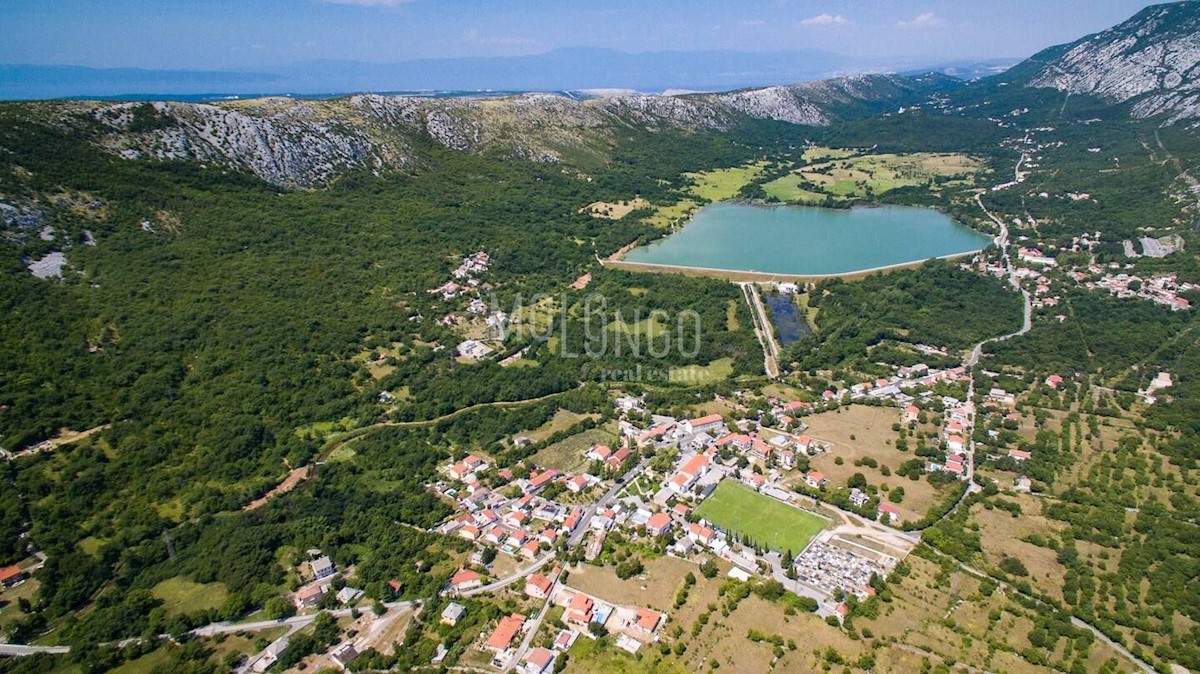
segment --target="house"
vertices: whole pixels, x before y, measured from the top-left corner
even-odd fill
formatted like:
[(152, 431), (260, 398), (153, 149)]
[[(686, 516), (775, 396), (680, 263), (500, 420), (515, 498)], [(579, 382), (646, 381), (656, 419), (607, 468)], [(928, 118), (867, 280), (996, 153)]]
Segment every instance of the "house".
[(672, 521), (669, 515), (663, 512), (659, 512), (651, 516), (648, 520), (646, 524), (647, 533), (652, 536), (656, 537), (669, 530), (672, 524)]
[(1008, 457), (1012, 458), (1018, 461), (1023, 461), (1027, 460), (1031, 457), (1031, 453), (1027, 451), (1023, 450), (1015, 449), (1011, 449), (1008, 453)]
[(21, 583), (25, 579), (25, 575), (17, 565), (10, 565), (12, 566), (0, 567), (0, 586), (7, 588), (15, 586)]
[(608, 468), (612, 470), (617, 470), (622, 466), (631, 453), (628, 448), (621, 448), (608, 458), (605, 463)]
[(605, 445), (593, 444), (585, 454), (585, 457), (594, 461), (606, 461), (612, 454), (612, 450)]
[(821, 472), (813, 470), (808, 472), (805, 478), (805, 482), (810, 488), (819, 489), (826, 483), (826, 479)]
[(540, 551), (540, 547), (538, 542), (534, 540), (530, 540), (522, 545), (519, 550), (520, 554), (524, 557), (531, 560), (536, 558)]
[(582, 510), (576, 507), (563, 522), (563, 528), (564, 532), (569, 534), (571, 532), (578, 526), (582, 518)]
[(335, 571), (334, 565), (328, 556), (323, 556), (310, 561), (310, 567), (314, 579), (321, 579), (332, 575)]
[(902, 415), (902, 424), (909, 424), (917, 422), (919, 418), (921, 410), (915, 405), (908, 405), (905, 409)]
[(959, 435), (952, 435), (947, 438), (947, 447), (951, 452), (960, 453), (964, 451), (966, 446), (964, 438)]
[(473, 360), (479, 360), (493, 353), (494, 349), (477, 340), (466, 340), (457, 345), (456, 350), (457, 354), (461, 357)]
[(552, 670), (552, 666), (555, 659), (554, 653), (547, 649), (542, 647), (537, 647), (532, 650), (526, 658), (521, 671), (525, 674), (544, 674)]
[(697, 454), (687, 461), (680, 470), (680, 472), (695, 479), (702, 477), (708, 471), (709, 461), (707, 456), (703, 454)]
[(551, 469), (539, 473), (531, 475), (527, 489), (527, 493), (533, 493), (543, 488), (559, 475), (558, 471)]
[(590, 486), (590, 482), (586, 476), (579, 475), (571, 478), (566, 482), (566, 488), (573, 493), (579, 493), (585, 491)]
[(643, 447), (659, 440), (674, 426), (674, 422), (657, 425), (643, 432), (638, 436), (637, 443), (639, 447)]
[(519, 528), (525, 525), (529, 519), (529, 515), (523, 511), (517, 510), (510, 511), (503, 519), (505, 523), (515, 528)]
[(556, 636), (553, 642), (553, 648), (558, 651), (567, 651), (573, 644), (578, 635), (575, 631), (567, 629), (562, 629)]
[(877, 509), (878, 515), (881, 519), (885, 515), (889, 517), (888, 522), (893, 523), (898, 522), (900, 518), (900, 512), (897, 506), (893, 504), (885, 502), (881, 502)]
[(869, 500), (869, 496), (864, 492), (857, 488), (852, 488), (849, 497), (849, 501), (856, 507), (862, 507)]
[(479, 537), (479, 528), (473, 525), (466, 525), (459, 529), (458, 536), (467, 540), (474, 541)]
[(571, 599), (568, 604), (564, 619), (568, 623), (572, 623), (585, 627), (591, 622), (594, 617), (594, 602), (590, 597), (582, 593), (577, 593)]
[(293, 600), (298, 609), (310, 608), (318, 604), (323, 596), (326, 594), (326, 587), (316, 584), (303, 587), (295, 593)]
[(765, 462), (769, 460), (773, 449), (771, 446), (757, 439), (754, 439), (751, 444), (750, 455), (755, 458)]
[(657, 629), (662, 622), (664, 617), (661, 613), (648, 609), (643, 608), (637, 610), (636, 619), (632, 626), (636, 630), (648, 635), (652, 635)]
[(693, 434), (715, 430), (724, 426), (724, 418), (719, 414), (711, 414), (696, 419), (686, 420), (680, 423), (686, 434)]
[(553, 546), (556, 541), (559, 534), (557, 530), (547, 527), (539, 533), (536, 540), (540, 543), (544, 542), (548, 545)]
[(788, 450), (784, 450), (779, 453), (779, 462), (780, 466), (786, 469), (794, 469), (796, 466), (796, 457), (795, 452)]
[(959, 476), (964, 475), (965, 469), (962, 463), (951, 461), (947, 461), (942, 468), (943, 471)]
[(466, 614), (466, 607), (461, 604), (452, 601), (442, 612), (440, 622), (447, 625), (454, 626)]
[(501, 619), (499, 624), (486, 641), (484, 647), (488, 650), (499, 652), (507, 650), (525, 622), (525, 615), (514, 613)]
[(695, 482), (695, 478), (680, 472), (672, 476), (667, 485), (670, 490), (682, 495), (688, 491)]
[(485, 460), (480, 457), (473, 455), (467, 455), (461, 463), (473, 471), (480, 471), (485, 470), (488, 466)]
[(450, 580), (451, 589), (461, 591), (482, 586), (482, 578), (479, 573), (469, 570), (464, 569), (455, 574)]
[(360, 655), (352, 642), (348, 641), (335, 648), (331, 653), (332, 660), (340, 667), (345, 670), (350, 663)]
[(544, 599), (548, 596), (553, 585), (553, 581), (544, 574), (536, 573), (529, 576), (526, 580), (524, 591), (528, 596), (539, 599)]
[(799, 401), (791, 401), (783, 405), (782, 410), (785, 413), (790, 413), (811, 408), (812, 404), (807, 402)]
[(812, 437), (805, 435), (801, 435), (796, 442), (797, 449), (808, 455), (812, 454), (819, 448)]
[(694, 541), (710, 546), (715, 539), (716, 534), (712, 528), (696, 523), (689, 523), (687, 536)]
[(1046, 385), (1051, 387), (1056, 388), (1064, 382), (1063, 377), (1057, 374), (1052, 374), (1046, 378)]
[(337, 600), (342, 604), (349, 605), (363, 596), (363, 591), (347, 586), (340, 589), (336, 595)]
[(752, 438), (748, 435), (739, 433), (737, 434), (726, 434), (717, 439), (713, 444), (714, 447), (720, 449), (728, 445), (732, 445), (738, 449), (745, 451), (751, 446)]
[(501, 541), (507, 537), (507, 532), (501, 527), (497, 526), (488, 530), (484, 535), (483, 540), (494, 545), (499, 545)]

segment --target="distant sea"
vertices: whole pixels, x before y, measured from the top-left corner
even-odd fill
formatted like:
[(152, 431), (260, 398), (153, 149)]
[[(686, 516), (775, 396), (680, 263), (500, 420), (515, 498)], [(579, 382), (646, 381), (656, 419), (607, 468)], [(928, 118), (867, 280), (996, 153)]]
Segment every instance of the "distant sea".
[[(208, 103), (278, 97), (292, 98), (299, 100), (329, 100), (367, 93), (381, 95), (407, 96), (433, 98), (458, 98), (501, 97), (530, 93), (530, 91), (459, 90), (433, 91), (376, 91), (364, 92), (354, 91), (308, 94), (283, 92), (271, 93), (213, 93), (191, 94), (156, 94), (148, 93), (93, 96), (89, 95), (65, 97), (66, 100), (136, 101), (168, 101), (198, 103)], [(582, 97), (572, 92), (551, 92), (574, 98)]]

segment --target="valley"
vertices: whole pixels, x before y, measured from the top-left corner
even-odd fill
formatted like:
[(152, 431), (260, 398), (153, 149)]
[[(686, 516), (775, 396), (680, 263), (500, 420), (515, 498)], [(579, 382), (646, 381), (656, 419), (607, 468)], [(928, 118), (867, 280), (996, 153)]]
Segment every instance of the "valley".
[[(938, 75), (866, 75), (781, 87), (673, 95), (615, 94), (579, 100), (551, 94), (448, 98), (364, 94), (327, 100), (260, 99), (221, 103), (54, 101), (0, 103), (0, 213), (3, 223), (0, 360), (0, 672), (525, 671), (1200, 672), (1200, 336), (1192, 322), (1200, 291), (1194, 174), (1200, 161), (1188, 76), (1129, 91), (1108, 77), (1143, 67), (1125, 47), (1156, 40), (1181, 60), (1190, 54), (1200, 2), (1148, 8), (1123, 24), (972, 83)], [(752, 236), (748, 219), (798, 212), (822, 221), (808, 240), (789, 222)], [(719, 237), (687, 239), (720, 213), (731, 214)]]

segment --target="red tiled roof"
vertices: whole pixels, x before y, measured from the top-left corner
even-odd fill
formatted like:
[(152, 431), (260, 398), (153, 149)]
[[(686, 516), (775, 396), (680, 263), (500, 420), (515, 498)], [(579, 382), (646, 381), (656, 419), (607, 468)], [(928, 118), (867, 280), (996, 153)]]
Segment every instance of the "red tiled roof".
[(19, 566), (15, 565), (10, 565), (12, 566), (0, 567), (0, 582), (6, 582), (20, 575), (21, 573)]
[(497, 650), (502, 650), (507, 649), (525, 621), (525, 616), (515, 613), (502, 619), (499, 624), (486, 643), (486, 648)]
[(691, 420), (692, 427), (722, 422), (724, 418), (719, 414), (712, 414)]
[(458, 585), (469, 582), (478, 580), (481, 578), (480, 574), (471, 570), (461, 570), (450, 579), (451, 585)]

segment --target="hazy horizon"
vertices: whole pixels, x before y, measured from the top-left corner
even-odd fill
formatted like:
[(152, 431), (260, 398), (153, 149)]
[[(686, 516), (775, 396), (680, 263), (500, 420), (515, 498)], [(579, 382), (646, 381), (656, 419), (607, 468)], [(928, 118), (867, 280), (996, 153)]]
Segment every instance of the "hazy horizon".
[(906, 1), (876, 5), (784, 0), (760, 0), (742, 3), (672, 0), (642, 4), (633, 0), (587, 1), (512, 0), (502, 3), (467, 0), (265, 0), (236, 3), (225, 0), (165, 0), (151, 4), (132, 0), (42, 2), (38, 0), (9, 0), (0, 6), (6, 38), (0, 45), (0, 64), (23, 64), (206, 71), (223, 70), (262, 71), (308, 62), (341, 61), (387, 64), (424, 59), (541, 55), (571, 47), (601, 47), (629, 54), (707, 50), (727, 50), (755, 53), (818, 49), (857, 59), (922, 63), (1023, 57), (1123, 21), (1150, 3), (1139, 0), (1099, 0), (1089, 3), (1019, 0), (983, 5), (946, 0)]

